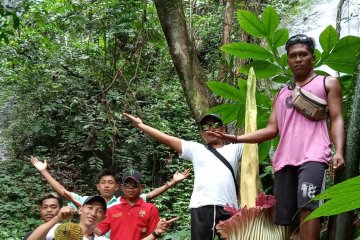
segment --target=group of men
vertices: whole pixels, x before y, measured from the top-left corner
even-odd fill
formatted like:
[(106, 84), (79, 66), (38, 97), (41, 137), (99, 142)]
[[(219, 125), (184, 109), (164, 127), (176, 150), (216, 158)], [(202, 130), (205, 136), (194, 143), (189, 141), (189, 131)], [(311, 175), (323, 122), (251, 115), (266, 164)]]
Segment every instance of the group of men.
[[(168, 228), (175, 219), (166, 220), (160, 219), (158, 209), (148, 201), (161, 194), (184, 179), (189, 176), (189, 169), (181, 173), (177, 172), (173, 175), (173, 179), (162, 186), (146, 194), (140, 194), (144, 186), (142, 174), (135, 170), (127, 170), (123, 174), (120, 186), (124, 196), (120, 197), (115, 197), (114, 193), (118, 190), (119, 186), (115, 172), (108, 169), (103, 169), (98, 176), (97, 190), (100, 192), (100, 196), (96, 196), (96, 199), (102, 199), (105, 207), (102, 217), (99, 215), (93, 226), (92, 232), (94, 240), (119, 239), (142, 239), (149, 240), (159, 238)], [(40, 199), (40, 214), (45, 223), (38, 227), (47, 230), (44, 238), (40, 238), (38, 234), (38, 229), (27, 234), (23, 239), (43, 239), (50, 240), (54, 239), (54, 234), (59, 222), (65, 219), (64, 214), (67, 213), (66, 217), (70, 217), (78, 207), (80, 216), (81, 210), (94, 196), (82, 196), (74, 192), (70, 192), (55, 179), (51, 175), (47, 170), (47, 161), (42, 162), (32, 156), (31, 161), (33, 165), (45, 178), (52, 187), (58, 194), (54, 193), (46, 194)], [(62, 208), (62, 197), (72, 202), (67, 206)], [(44, 225), (52, 227), (44, 228)], [(80, 226), (82, 217), (80, 217)]]
[[(325, 174), (331, 159), (331, 140), (336, 150), (332, 158), (334, 170), (344, 166), (343, 148), (344, 144), (344, 122), (342, 114), (342, 96), (340, 84), (336, 78), (319, 76), (315, 74), (313, 67), (315, 59), (314, 51), (315, 47), (314, 40), (302, 34), (290, 37), (285, 46), (288, 58), (288, 65), (293, 74), (294, 83), (299, 87), (313, 93), (327, 102), (330, 120), (330, 137), (328, 131), (328, 119), (314, 121), (309, 119), (296, 110), (292, 104), (292, 90), (286, 86), (279, 91), (274, 100), (273, 107), (267, 126), (250, 134), (239, 136), (228, 134), (220, 116), (213, 114), (207, 114), (199, 122), (201, 136), (205, 144), (185, 140), (169, 135), (147, 125), (139, 118), (126, 113), (123, 114), (138, 128), (148, 135), (178, 152), (180, 158), (192, 161), (194, 173), (194, 185), (189, 207), (191, 216), (191, 240), (211, 240), (215, 238), (216, 232), (215, 226), (219, 221), (228, 219), (231, 215), (223, 210), (226, 204), (237, 208), (236, 186), (233, 173), (237, 171), (243, 148), (243, 143), (259, 143), (280, 136), (280, 141), (272, 160), (275, 174), (274, 193), (277, 201), (274, 220), (275, 224), (289, 226), (293, 229), (291, 239), (314, 240), (320, 238), (320, 220), (316, 219), (304, 223), (304, 219), (319, 205), (319, 201), (308, 201), (322, 191), (325, 178)], [(120, 198), (114, 198), (112, 187), (117, 183), (114, 178), (100, 178), (97, 187), (101, 194), (105, 199), (108, 207), (104, 221), (100, 222), (94, 230), (97, 235), (103, 235), (110, 229), (110, 239), (141, 239), (145, 237), (152, 237), (156, 238), (167, 229), (170, 223), (166, 221), (155, 227), (159, 220), (156, 208), (152, 206), (136, 212), (138, 218), (144, 219), (150, 217), (151, 228), (143, 227), (140, 232), (129, 233), (132, 237), (120, 237), (129, 229), (128, 224), (133, 224), (134, 219), (125, 214), (132, 214), (132, 209), (139, 207), (146, 203), (153, 195), (141, 198), (142, 180), (139, 172), (126, 172), (123, 177), (121, 186), (125, 196)], [(59, 194), (63, 195), (66, 190), (50, 176), (46, 170), (46, 164), (33, 159), (33, 164)], [(66, 193), (65, 196), (71, 196), (81, 202), (81, 197), (73, 193)], [(118, 219), (126, 219), (126, 226)], [(157, 217), (143, 216), (152, 213)], [(185, 172), (180, 179), (187, 177)]]

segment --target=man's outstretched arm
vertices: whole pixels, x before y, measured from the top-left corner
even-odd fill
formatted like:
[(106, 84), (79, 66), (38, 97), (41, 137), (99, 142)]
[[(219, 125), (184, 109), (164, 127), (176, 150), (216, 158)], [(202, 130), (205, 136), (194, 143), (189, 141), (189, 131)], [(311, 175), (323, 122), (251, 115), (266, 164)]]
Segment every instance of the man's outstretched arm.
[(138, 128), (153, 138), (162, 143), (170, 147), (180, 154), (182, 150), (181, 139), (164, 133), (143, 123), (143, 121), (139, 118), (129, 114), (125, 113), (122, 114), (125, 116), (134, 123), (134, 126)]
[(178, 172), (178, 171), (174, 174), (172, 180), (169, 182), (165, 182), (167, 183), (160, 187), (155, 189), (146, 195), (146, 201), (149, 201), (154, 198), (160, 195), (166, 191), (170, 188), (174, 186), (179, 182), (183, 180), (189, 176), (190, 170), (191, 169), (187, 169), (181, 173)]
[(28, 240), (34, 240), (45, 239), (48, 233), (53, 226), (63, 220), (68, 218), (73, 215), (74, 211), (71, 207), (66, 206), (61, 208), (57, 216), (56, 216), (48, 222), (45, 223), (36, 228), (28, 238)]
[(230, 134), (226, 134), (218, 131), (209, 131), (209, 134), (223, 139), (224, 140), (229, 142), (244, 143), (259, 143), (272, 139), (276, 137), (278, 133), (278, 127), (275, 109), (275, 100), (273, 104), (273, 109), (270, 115), (267, 126), (263, 128), (251, 133), (238, 136)]
[(55, 178), (51, 176), (47, 169), (47, 164), (46, 160), (43, 162), (39, 161), (37, 158), (32, 156), (31, 158), (31, 162), (36, 169), (40, 172), (55, 191), (61, 196), (65, 198), (64, 192), (67, 192), (66, 188), (59, 183)]

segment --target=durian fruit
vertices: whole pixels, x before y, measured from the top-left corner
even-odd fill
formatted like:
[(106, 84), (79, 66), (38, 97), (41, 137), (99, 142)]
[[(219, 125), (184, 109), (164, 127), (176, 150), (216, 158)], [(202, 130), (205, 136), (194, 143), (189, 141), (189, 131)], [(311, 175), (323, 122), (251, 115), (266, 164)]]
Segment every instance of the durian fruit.
[(79, 224), (69, 221), (58, 226), (55, 232), (54, 240), (81, 240), (83, 239), (83, 235), (82, 230)]

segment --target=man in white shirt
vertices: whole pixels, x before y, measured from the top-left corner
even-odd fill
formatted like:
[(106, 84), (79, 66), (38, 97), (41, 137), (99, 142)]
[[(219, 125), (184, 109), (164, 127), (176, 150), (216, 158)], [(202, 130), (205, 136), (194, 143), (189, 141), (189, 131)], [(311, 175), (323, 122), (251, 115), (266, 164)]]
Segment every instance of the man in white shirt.
[[(101, 196), (89, 196), (85, 201), (78, 211), (80, 215), (80, 220), (79, 224), (83, 235), (83, 240), (93, 240), (95, 237), (94, 230), (98, 223), (104, 219), (106, 210), (107, 208), (105, 199)], [(45, 239), (51, 229), (57, 224), (63, 220), (67, 219), (74, 213), (74, 209), (68, 206), (61, 208), (58, 214), (49, 221), (41, 225), (33, 231), (33, 233), (29, 236), (28, 240), (40, 240)], [(51, 239), (55, 239), (53, 235)], [(57, 228), (61, 225), (59, 225), (55, 228)]]
[[(236, 208), (238, 207), (234, 178), (230, 170), (231, 166), (233, 173), (237, 172), (239, 161), (242, 155), (243, 144), (225, 144), (221, 138), (209, 134), (209, 132), (216, 131), (225, 133), (226, 129), (220, 117), (214, 114), (206, 114), (200, 121), (200, 134), (206, 145), (191, 141), (186, 141), (177, 137), (171, 136), (147, 125), (139, 118), (126, 113), (124, 115), (133, 122), (135, 126), (150, 136), (178, 152), (180, 158), (188, 160), (193, 163), (194, 171), (194, 187), (190, 202), (191, 222), (191, 240), (213, 240), (215, 237), (215, 225), (220, 221), (228, 219), (231, 215), (223, 209), (226, 204)], [(221, 154), (230, 165), (229, 169), (208, 147), (215, 149)]]

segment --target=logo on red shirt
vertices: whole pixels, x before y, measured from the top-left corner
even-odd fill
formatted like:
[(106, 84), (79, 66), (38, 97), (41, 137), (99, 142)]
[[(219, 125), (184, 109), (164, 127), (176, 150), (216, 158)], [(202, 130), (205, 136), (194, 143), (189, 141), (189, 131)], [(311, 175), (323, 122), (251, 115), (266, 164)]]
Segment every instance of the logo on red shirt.
[(121, 212), (116, 213), (112, 214), (112, 218), (117, 218), (122, 217), (123, 213)]
[(146, 211), (144, 210), (140, 210), (139, 213), (140, 218), (141, 217), (145, 217), (146, 213)]

